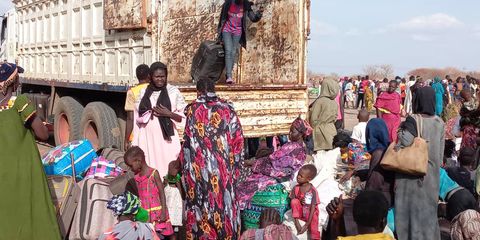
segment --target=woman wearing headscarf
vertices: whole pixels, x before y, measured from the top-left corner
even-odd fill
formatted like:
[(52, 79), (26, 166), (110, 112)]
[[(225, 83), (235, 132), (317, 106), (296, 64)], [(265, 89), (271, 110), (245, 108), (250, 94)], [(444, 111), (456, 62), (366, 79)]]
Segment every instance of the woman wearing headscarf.
[[(439, 169), (443, 159), (444, 149), (444, 123), (439, 117), (435, 115), (435, 107), (436, 103), (435, 92), (432, 87), (421, 87), (416, 90), (413, 99), (413, 112), (414, 121), (416, 126), (420, 126), (418, 121), (421, 121), (420, 137), (426, 140), (428, 144), (428, 166), (426, 175), (422, 177), (396, 173), (395, 180), (395, 228), (399, 240), (414, 239), (422, 240), (433, 239), (440, 239), (440, 233), (437, 216), (437, 209), (439, 190)], [(416, 135), (415, 130), (406, 130), (413, 127), (403, 126), (399, 132), (399, 144), (406, 147), (411, 146)]]
[(180, 154), (180, 161), (182, 165), (182, 182), (186, 193), (185, 208), (187, 239), (238, 239), (240, 232), (240, 214), (237, 197), (235, 190), (239, 173), (239, 165), (243, 160), (244, 148), (244, 141), (241, 123), (232, 105), (216, 96), (213, 80), (201, 79), (197, 83), (197, 99), (187, 106), (185, 112), (187, 117), (182, 150)]
[(394, 172), (383, 169), (380, 165), (380, 163), (386, 150), (390, 144), (389, 136), (387, 127), (384, 120), (377, 118), (369, 120), (366, 129), (367, 151), (370, 153), (371, 157), (366, 186), (366, 190), (373, 190), (382, 192), (385, 196), (389, 203), (389, 207), (393, 205)]
[(380, 164), (384, 154), (390, 144), (389, 132), (384, 120), (377, 118), (369, 120), (366, 129), (366, 142), (367, 151), (370, 153), (371, 157), (365, 188), (365, 190), (369, 190), (381, 192), (385, 197), (387, 199), (389, 208), (387, 220), (389, 228), (393, 231), (394, 229), (393, 208), (394, 200), (394, 195), (395, 173), (391, 171), (383, 169)]
[(135, 121), (138, 127), (134, 127), (132, 146), (138, 146), (144, 151), (147, 164), (153, 168), (157, 169), (161, 177), (166, 176), (168, 171), (168, 164), (172, 161), (177, 160), (180, 150), (180, 140), (177, 130), (177, 126), (183, 127), (185, 118), (184, 113), (184, 109), (186, 105), (184, 98), (177, 87), (169, 84), (167, 80), (168, 76), (167, 66), (160, 62), (155, 62), (150, 66), (151, 78), (151, 82), (146, 88), (141, 90), (139, 97), (134, 110)]
[(337, 133), (335, 122), (337, 119), (338, 110), (338, 106), (335, 99), (339, 91), (339, 86), (337, 82), (331, 79), (325, 79), (322, 83), (320, 97), (311, 105), (310, 112), (310, 116), (309, 120), (313, 130), (314, 147), (314, 151), (329, 150), (333, 148), (333, 138)]
[(40, 236), (44, 239), (60, 239), (60, 233), (53, 204), (35, 139), (46, 140), (48, 136), (48, 130), (36, 115), (35, 107), (25, 95), (18, 96), (14, 101), (11, 97), (18, 85), (18, 69), (15, 64), (3, 63), (0, 67), (0, 151), (2, 155), (0, 159), (0, 191), (3, 195), (0, 199), (0, 211), (4, 217), (0, 219), (0, 234), (2, 239), (36, 239)]
[(440, 117), (443, 111), (443, 101), (445, 90), (443, 84), (442, 86), (442, 81), (440, 77), (436, 76), (433, 81), (432, 88), (434, 89), (435, 93), (435, 114)]
[(133, 239), (156, 240), (160, 239), (150, 224), (144, 222), (148, 222), (148, 212), (144, 209), (141, 208), (140, 200), (133, 194), (128, 191), (122, 194), (113, 196), (107, 204), (107, 209), (110, 209), (117, 218), (118, 216), (118, 223), (112, 228), (99, 237), (99, 240), (129, 240)]
[(293, 180), (292, 179), (294, 175), (304, 164), (306, 157), (305, 139), (312, 134), (312, 129), (308, 123), (308, 122), (298, 117), (292, 124), (290, 128), (290, 142), (286, 143), (279, 149), (266, 157), (257, 159), (253, 161), (246, 161), (246, 165), (252, 167), (253, 174), (247, 177), (247, 179), (237, 185), (237, 201), (239, 201), (241, 209), (248, 207), (253, 196), (258, 191), (263, 191), (269, 186), (277, 184), (281, 182)]

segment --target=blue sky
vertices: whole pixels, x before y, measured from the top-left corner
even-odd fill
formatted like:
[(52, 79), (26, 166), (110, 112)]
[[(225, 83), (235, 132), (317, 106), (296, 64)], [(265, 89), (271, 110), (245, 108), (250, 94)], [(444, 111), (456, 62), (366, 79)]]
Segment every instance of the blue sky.
[(311, 13), (311, 34), (309, 43), (308, 64), (308, 69), (315, 72), (328, 73), (349, 74), (362, 73), (364, 66), (378, 64), (393, 64), (396, 74), (403, 74), (417, 67), (443, 67), (452, 66), (464, 70), (475, 70), (480, 71), (480, 1), (474, 0), (329, 0), (312, 0)]
[[(396, 75), (402, 75), (415, 68), (422, 67), (443, 67), (452, 66), (464, 70), (473, 70), (480, 71), (480, 1), (476, 0), (311, 0), (311, 34), (308, 46), (308, 69), (314, 72), (346, 74), (362, 73), (364, 66), (378, 64), (393, 64)], [(10, 0), (0, 0), (0, 15), (11, 7)]]

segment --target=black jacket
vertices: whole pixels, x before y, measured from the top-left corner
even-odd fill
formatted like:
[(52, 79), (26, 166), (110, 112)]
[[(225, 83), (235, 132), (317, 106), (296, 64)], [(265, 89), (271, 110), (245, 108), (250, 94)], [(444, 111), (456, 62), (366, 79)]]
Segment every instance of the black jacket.
[[(246, 15), (253, 22), (258, 22), (262, 17), (262, 13), (258, 12), (254, 12), (252, 9), (253, 3), (247, 0), (243, 1), (244, 16), (242, 19), (242, 35), (240, 41), (241, 47), (246, 48)], [(217, 32), (219, 41), (222, 41), (222, 31), (225, 24), (228, 18), (228, 10), (229, 10), (232, 3), (232, 0), (225, 0), (225, 3), (223, 4), (219, 22)]]

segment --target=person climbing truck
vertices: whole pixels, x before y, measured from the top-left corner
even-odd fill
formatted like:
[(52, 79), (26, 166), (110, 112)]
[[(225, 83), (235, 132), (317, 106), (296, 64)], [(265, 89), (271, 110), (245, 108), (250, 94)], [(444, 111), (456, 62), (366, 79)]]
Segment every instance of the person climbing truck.
[(232, 77), (233, 66), (239, 43), (244, 48), (246, 48), (246, 21), (245, 14), (253, 22), (258, 22), (262, 17), (264, 8), (260, 7), (257, 12), (252, 9), (253, 3), (247, 0), (226, 0), (223, 5), (218, 26), (218, 40), (223, 43), (225, 49), (225, 53), (226, 83), (231, 84), (235, 83)]

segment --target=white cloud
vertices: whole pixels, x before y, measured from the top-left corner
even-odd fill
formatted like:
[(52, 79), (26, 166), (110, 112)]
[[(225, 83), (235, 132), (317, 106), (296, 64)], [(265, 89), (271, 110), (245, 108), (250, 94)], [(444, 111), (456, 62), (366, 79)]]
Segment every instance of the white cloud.
[(312, 35), (317, 36), (329, 36), (338, 34), (339, 30), (336, 26), (323, 22), (313, 19), (311, 21), (311, 29)]
[(374, 30), (373, 31), (372, 29), (371, 34), (378, 35), (384, 34), (388, 32), (388, 29), (386, 28), (379, 28)]
[(345, 33), (346, 36), (357, 36), (361, 35), (361, 31), (360, 30), (355, 28), (352, 28), (347, 31)]
[(433, 41), (433, 38), (431, 36), (420, 34), (413, 34), (411, 37), (413, 40), (421, 42), (429, 42)]
[(418, 16), (410, 19), (410, 20), (397, 24), (396, 27), (400, 29), (407, 30), (436, 30), (451, 29), (463, 27), (464, 23), (452, 16), (442, 13), (437, 13), (432, 15), (424, 16)]
[(473, 35), (476, 37), (480, 38), (480, 25), (478, 26), (473, 28)]

